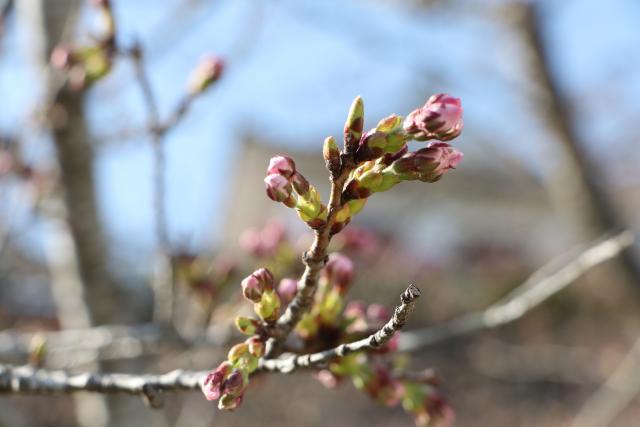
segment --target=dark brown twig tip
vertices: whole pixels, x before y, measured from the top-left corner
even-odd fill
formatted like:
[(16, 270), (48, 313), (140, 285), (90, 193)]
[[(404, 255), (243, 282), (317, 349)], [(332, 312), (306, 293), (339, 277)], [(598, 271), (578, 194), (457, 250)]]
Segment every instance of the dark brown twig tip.
[(153, 385), (149, 384), (144, 384), (142, 387), (142, 394), (144, 402), (150, 407), (154, 409), (159, 409), (164, 407), (164, 393), (159, 389)]
[(401, 297), (401, 301), (403, 304), (407, 304), (414, 301), (421, 296), (421, 291), (415, 285), (411, 284), (402, 294)]

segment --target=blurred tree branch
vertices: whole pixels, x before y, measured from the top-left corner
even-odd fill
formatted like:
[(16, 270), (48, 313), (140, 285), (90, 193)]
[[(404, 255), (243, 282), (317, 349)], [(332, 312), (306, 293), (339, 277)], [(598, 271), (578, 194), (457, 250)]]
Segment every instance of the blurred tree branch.
[(551, 268), (557, 265), (557, 260), (553, 260), (536, 272), (526, 281), (512, 291), (506, 296), (483, 311), (467, 314), (443, 324), (408, 332), (400, 336), (399, 351), (415, 351), (442, 341), (496, 327), (515, 321), (540, 304), (566, 287), (587, 271), (599, 264), (615, 257), (631, 245), (634, 239), (633, 234), (628, 230), (608, 237), (603, 238), (581, 250), (568, 261), (557, 269)]

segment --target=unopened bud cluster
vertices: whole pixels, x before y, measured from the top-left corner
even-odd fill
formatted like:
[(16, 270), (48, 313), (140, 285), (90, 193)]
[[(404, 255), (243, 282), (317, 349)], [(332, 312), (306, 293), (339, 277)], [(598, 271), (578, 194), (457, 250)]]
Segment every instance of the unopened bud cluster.
[[(307, 277), (311, 268), (316, 268), (311, 294), (305, 291), (291, 306), (301, 310), (302, 315), (295, 328), (306, 349), (325, 349), (364, 338), (384, 327), (391, 315), (384, 307), (375, 304), (351, 303), (345, 306), (345, 296), (353, 281), (354, 269), (352, 261), (341, 253), (331, 253), (318, 278), (317, 265), (325, 259), (330, 238), (339, 232), (361, 211), (372, 194), (388, 190), (403, 181), (435, 182), (461, 162), (462, 154), (446, 142), (458, 136), (463, 128), (461, 100), (444, 94), (431, 96), (424, 106), (410, 113), (406, 119), (394, 114), (383, 119), (372, 129), (364, 133), (364, 106), (360, 96), (352, 102), (344, 128), (344, 145), (341, 151), (333, 137), (326, 137), (321, 151), (333, 185), (328, 206), (323, 203), (317, 190), (297, 169), (293, 158), (281, 155), (270, 158), (264, 180), (267, 197), (295, 210), (300, 218), (317, 233), (310, 253), (316, 258), (304, 257)], [(256, 317), (239, 316), (234, 323), (240, 332), (250, 336), (248, 340), (231, 348), (227, 360), (208, 376), (202, 388), (208, 399), (220, 399), (219, 408), (235, 409), (241, 402), (250, 375), (258, 366), (266, 341), (273, 333), (283, 307), (296, 298), (299, 284), (295, 279), (283, 278), (276, 287), (272, 272), (261, 267), (242, 281), (242, 292), (245, 298), (253, 303)], [(429, 383), (404, 379), (393, 366), (377, 361), (386, 353), (397, 349), (397, 333), (379, 349), (335, 359), (319, 376), (325, 384), (333, 386), (343, 377), (350, 377), (357, 388), (386, 405), (402, 405), (422, 425), (449, 417), (450, 409)], [(243, 236), (241, 243), (251, 254), (276, 258), (283, 241), (283, 232), (264, 236), (262, 231), (255, 230)], [(414, 151), (409, 149), (410, 141), (429, 141)], [(306, 280), (302, 289), (309, 290)]]
[(206, 376), (201, 386), (204, 394), (207, 400), (215, 400), (219, 399), (218, 407), (221, 409), (236, 409), (242, 402), (244, 392), (249, 382), (249, 375), (257, 369), (260, 357), (264, 354), (264, 343), (259, 336), (253, 336), (245, 341), (232, 347), (228, 353), (227, 360), (223, 362), (213, 371)]
[[(437, 94), (429, 98), (426, 104), (410, 113), (406, 119), (394, 114), (383, 119), (372, 129), (363, 134), (364, 116), (364, 106), (361, 98), (357, 97), (351, 106), (344, 130), (344, 152), (340, 151), (334, 137), (326, 137), (323, 146), (323, 157), (333, 179), (341, 173), (343, 159), (350, 158), (354, 166), (342, 191), (341, 202), (334, 215), (331, 227), (331, 235), (340, 232), (364, 206), (368, 197), (373, 193), (386, 191), (403, 181), (419, 181), (431, 183), (438, 181), (448, 170), (456, 167), (462, 159), (462, 153), (445, 142), (453, 139), (461, 133), (463, 125), (461, 101), (446, 94)], [(317, 192), (296, 169), (294, 161), (287, 156), (276, 156), (270, 160), (265, 181), (267, 194), (271, 199), (296, 209), (300, 217), (314, 229), (320, 229), (326, 222), (328, 213)], [(429, 141), (426, 146), (415, 151), (409, 151), (408, 142), (413, 141)]]
[[(431, 97), (423, 107), (415, 110), (403, 121), (400, 116), (392, 115), (379, 122), (377, 126), (362, 137), (356, 155), (359, 165), (352, 173), (343, 193), (343, 202), (365, 199), (374, 193), (388, 190), (400, 182), (417, 180), (432, 183), (438, 181), (448, 170), (456, 167), (462, 159), (462, 153), (443, 141), (453, 139), (459, 135), (463, 127), (461, 103), (459, 99), (440, 93)], [(407, 143), (412, 140), (423, 141), (434, 139), (423, 148), (410, 152)]]
[(294, 161), (290, 158), (286, 156), (277, 156), (271, 158), (264, 181), (268, 197), (277, 202), (280, 202), (291, 208), (295, 208), (300, 218), (312, 228), (317, 229), (322, 227), (326, 223), (327, 215), (327, 207), (321, 202), (319, 193), (313, 185), (311, 185), (303, 175), (297, 171)]
[(276, 290), (272, 273), (267, 268), (260, 268), (242, 280), (241, 287), (244, 298), (253, 303), (254, 311), (258, 318), (242, 316), (236, 316), (235, 325), (242, 334), (251, 336), (246, 340), (232, 347), (228, 353), (227, 360), (223, 362), (213, 371), (209, 373), (202, 384), (202, 390), (208, 400), (219, 400), (219, 409), (236, 409), (242, 402), (244, 392), (249, 382), (249, 376), (259, 367), (259, 359), (264, 355), (267, 336), (266, 329), (280, 316), (281, 298), (287, 303), (294, 297), (298, 287), (290, 283), (290, 279), (283, 279)]

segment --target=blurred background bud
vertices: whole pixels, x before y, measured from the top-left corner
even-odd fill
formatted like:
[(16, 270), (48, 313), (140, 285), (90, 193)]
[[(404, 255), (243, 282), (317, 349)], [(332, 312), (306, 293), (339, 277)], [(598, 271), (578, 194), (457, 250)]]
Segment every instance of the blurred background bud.
[(188, 79), (187, 86), (188, 93), (192, 96), (203, 92), (221, 77), (224, 69), (224, 61), (220, 58), (216, 56), (208, 56), (203, 58), (197, 66), (192, 72)]

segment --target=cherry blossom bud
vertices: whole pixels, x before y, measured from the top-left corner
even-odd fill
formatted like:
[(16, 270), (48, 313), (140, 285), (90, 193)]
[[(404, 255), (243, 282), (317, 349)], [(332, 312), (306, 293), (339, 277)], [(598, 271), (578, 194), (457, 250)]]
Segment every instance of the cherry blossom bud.
[(241, 283), (243, 295), (245, 298), (253, 302), (259, 302), (262, 296), (264, 289), (257, 277), (252, 274), (244, 279)]
[(222, 393), (222, 386), (223, 382), (231, 370), (232, 366), (229, 362), (225, 361), (220, 364), (217, 369), (207, 374), (201, 388), (207, 400), (215, 400), (219, 398)]
[(352, 155), (356, 150), (361, 137), (364, 125), (364, 105), (361, 97), (357, 96), (354, 100), (350, 108), (347, 119), (345, 123), (344, 130), (345, 152)]
[[(302, 193), (303, 187), (298, 188), (301, 192), (297, 193), (301, 196), (297, 199), (295, 208), (300, 218), (312, 228), (316, 229), (322, 226), (326, 221), (328, 212), (326, 206), (321, 202), (321, 198), (316, 188), (309, 184), (308, 190), (306, 194)], [(294, 180), (297, 178), (294, 174)]]
[(295, 296), (297, 292), (298, 288), (298, 284), (297, 280), (289, 278), (283, 278), (278, 285), (277, 292), (283, 304), (288, 304)]
[(298, 172), (297, 172), (292, 175), (291, 180), (294, 189), (300, 196), (304, 197), (308, 195), (310, 191), (310, 184), (304, 176)]
[(264, 341), (257, 336), (255, 336), (250, 338), (245, 341), (248, 345), (248, 349), (250, 354), (257, 358), (263, 357), (265, 349), (265, 345)]
[(248, 353), (248, 345), (245, 343), (240, 343), (235, 345), (229, 350), (229, 352), (227, 358), (229, 362), (233, 363), (237, 361), (242, 357)]
[(359, 144), (356, 154), (356, 161), (361, 162), (376, 159), (388, 153), (394, 153), (401, 149), (405, 145), (406, 137), (402, 128), (402, 118), (394, 114), (380, 121), (375, 129), (368, 131), (362, 138)]
[[(366, 162), (355, 171), (354, 176), (348, 183), (342, 195), (342, 201), (347, 202), (353, 200), (364, 199), (370, 196), (372, 193), (386, 191), (401, 181), (397, 174), (387, 169), (384, 164), (376, 162)], [(365, 170), (360, 168), (366, 167)]]
[(260, 281), (262, 288), (266, 291), (272, 291), (274, 288), (274, 278), (272, 273), (268, 269), (264, 268), (260, 268), (255, 271), (251, 274), (254, 276)]
[(286, 156), (279, 155), (271, 158), (268, 167), (267, 171), (267, 175), (274, 174), (280, 174), (286, 178), (290, 178), (296, 171), (295, 162), (290, 157)]
[(266, 191), (269, 198), (277, 202), (282, 202), (288, 205), (291, 204), (292, 188), (291, 184), (287, 178), (280, 174), (270, 174), (265, 177), (264, 180)]
[(415, 110), (408, 115), (404, 122), (403, 126), (406, 133), (417, 140), (439, 139), (445, 141), (450, 140), (456, 137), (461, 133), (463, 126), (462, 114), (463, 112), (460, 99), (444, 94), (438, 94), (430, 97), (426, 104), (421, 108)]
[(214, 56), (208, 56), (203, 58), (196, 68), (193, 71), (189, 77), (187, 85), (189, 94), (194, 95), (201, 93), (212, 84), (219, 79), (223, 72), (224, 68), (224, 63), (221, 58)]
[(238, 330), (242, 333), (246, 335), (252, 335), (256, 333), (256, 331), (260, 326), (260, 322), (256, 319), (249, 318), (244, 316), (237, 316), (235, 320), (235, 324)]
[(337, 174), (340, 169), (341, 162), (340, 159), (340, 152), (337, 143), (333, 137), (330, 136), (325, 139), (323, 146), (323, 156), (327, 169), (333, 174)]
[(229, 375), (222, 385), (222, 393), (230, 395), (237, 395), (241, 393), (244, 389), (246, 385), (245, 377), (240, 370), (234, 369)]
[(339, 253), (335, 252), (329, 255), (329, 259), (324, 269), (324, 273), (329, 281), (341, 294), (344, 294), (353, 280), (354, 274), (354, 269), (353, 262), (347, 257)]
[(388, 167), (388, 171), (392, 173), (401, 180), (420, 180), (424, 182), (435, 182), (439, 180), (447, 170), (454, 168), (462, 161), (463, 154), (446, 143), (442, 142), (432, 142), (425, 148), (405, 155), (401, 158), (395, 161)]

